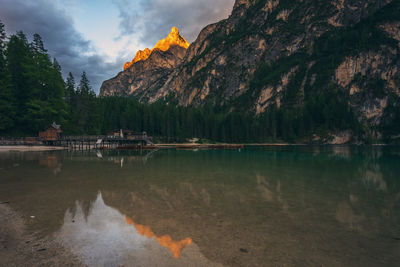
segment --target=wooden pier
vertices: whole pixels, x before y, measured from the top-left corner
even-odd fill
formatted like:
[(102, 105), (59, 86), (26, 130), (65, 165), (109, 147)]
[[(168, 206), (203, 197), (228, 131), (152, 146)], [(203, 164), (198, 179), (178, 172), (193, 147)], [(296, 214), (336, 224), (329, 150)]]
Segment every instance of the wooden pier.
[(243, 149), (245, 145), (243, 144), (199, 144), (193, 143), (171, 144), (153, 144), (151, 137), (148, 137), (146, 133), (142, 132), (143, 133), (132, 133), (129, 135), (112, 135), (80, 136), (60, 136), (55, 140), (50, 140), (38, 137), (20, 137), (16, 138), (6, 137), (0, 137), (0, 146), (8, 146), (12, 145), (17, 146), (56, 146), (71, 150), (90, 150), (94, 149), (99, 150), (147, 150), (168, 149), (187, 150), (210, 149), (237, 150)]
[(50, 145), (56, 145), (60, 146), (67, 147), (72, 150), (79, 150), (102, 149), (114, 149), (135, 148), (140, 149), (153, 146), (151, 139), (145, 132), (141, 133), (135, 133), (125, 137), (108, 135), (104, 136), (65, 136), (56, 141), (43, 141)]
[(141, 133), (131, 133), (127, 135), (118, 136), (114, 135), (79, 136), (51, 136), (51, 138), (43, 134), (39, 137), (0, 137), (0, 145), (7, 146), (13, 145), (18, 146), (55, 146), (64, 147), (73, 150), (109, 149), (141, 149), (154, 148), (151, 137), (147, 136), (146, 131)]

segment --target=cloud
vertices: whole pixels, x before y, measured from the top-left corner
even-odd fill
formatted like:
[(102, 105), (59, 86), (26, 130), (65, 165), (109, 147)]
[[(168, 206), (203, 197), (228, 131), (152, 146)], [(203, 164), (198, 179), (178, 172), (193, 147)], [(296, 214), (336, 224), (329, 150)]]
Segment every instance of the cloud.
[(228, 17), (233, 8), (234, 0), (140, 0), (136, 1), (128, 0), (112, 0), (118, 6), (120, 14), (120, 29), (122, 35), (136, 35), (140, 42), (149, 47), (154, 46), (158, 40), (165, 37), (169, 32), (172, 26), (176, 26), (180, 29), (181, 33), (189, 42), (193, 42), (201, 30), (207, 25)]
[[(51, 57), (56, 57), (62, 68), (65, 78), (68, 72), (73, 73), (78, 83), (82, 70), (86, 72), (94, 90), (98, 92), (102, 82), (114, 76), (120, 71), (126, 60), (131, 60), (136, 52), (131, 50), (147, 47), (153, 47), (159, 39), (164, 38), (169, 32), (172, 26), (177, 26), (180, 30), (182, 35), (190, 42), (194, 41), (201, 29), (207, 25), (227, 17), (230, 13), (235, 0), (113, 0), (113, 4), (118, 8), (119, 16), (119, 37), (112, 43), (110, 49), (119, 49), (117, 53), (113, 52), (114, 61), (110, 63), (110, 57), (100, 53), (96, 48), (101, 46), (87, 39), (88, 37), (81, 34), (74, 25), (74, 21), (70, 14), (79, 14), (82, 9), (82, 2), (78, 0), (0, 0), (0, 20), (6, 25), (6, 30), (9, 35), (21, 30), (31, 39), (34, 33), (40, 34)], [(99, 0), (85, 3), (88, 11), (94, 13), (94, 6), (110, 0)], [(113, 18), (100, 17), (110, 14), (106, 9), (103, 14), (89, 14), (100, 21), (107, 19), (113, 20), (118, 18)], [(100, 27), (97, 34), (110, 34), (103, 31)]]
[(98, 54), (91, 42), (87, 40), (74, 28), (72, 19), (63, 10), (56, 6), (56, 2), (49, 0), (36, 0), (32, 1), (22, 0), (0, 0), (0, 18), (5, 25), (8, 34), (13, 34), (17, 31), (22, 30), (27, 36), (29, 40), (34, 33), (39, 33), (44, 41), (45, 48), (48, 49), (50, 56), (57, 58), (62, 67), (64, 76), (69, 72), (73, 73), (77, 82), (79, 81), (82, 72), (86, 71), (89, 79), (94, 90), (98, 92), (100, 86), (103, 81), (115, 75), (121, 68), (122, 62), (107, 63), (104, 57)]

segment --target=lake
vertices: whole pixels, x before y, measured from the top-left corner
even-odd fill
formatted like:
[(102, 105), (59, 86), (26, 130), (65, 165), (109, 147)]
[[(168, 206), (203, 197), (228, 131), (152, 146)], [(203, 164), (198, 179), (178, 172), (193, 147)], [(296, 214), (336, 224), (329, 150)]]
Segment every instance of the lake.
[(95, 266), (218, 266), (400, 266), (400, 147), (365, 147), (283, 146), (285, 147), (249, 148), (238, 150), (206, 150), (190, 151), (169, 149), (156, 151), (48, 152), (0, 152), (0, 201), (9, 201), (11, 208), (21, 214), (29, 231), (54, 238), (86, 264)]

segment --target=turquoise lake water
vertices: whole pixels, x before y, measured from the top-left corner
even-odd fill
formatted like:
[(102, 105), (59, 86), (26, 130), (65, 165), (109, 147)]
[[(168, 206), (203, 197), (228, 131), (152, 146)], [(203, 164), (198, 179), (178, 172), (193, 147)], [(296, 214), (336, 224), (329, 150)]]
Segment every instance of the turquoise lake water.
[(80, 258), (82, 262), (92, 266), (223, 266), (400, 266), (400, 147), (330, 147), (288, 146), (289, 147), (248, 148), (237, 150), (205, 150), (191, 151), (163, 150), (147, 152), (112, 151), (94, 152), (0, 152), (0, 201), (10, 201), (10, 207), (20, 213), (26, 221), (28, 229), (41, 235), (53, 237)]

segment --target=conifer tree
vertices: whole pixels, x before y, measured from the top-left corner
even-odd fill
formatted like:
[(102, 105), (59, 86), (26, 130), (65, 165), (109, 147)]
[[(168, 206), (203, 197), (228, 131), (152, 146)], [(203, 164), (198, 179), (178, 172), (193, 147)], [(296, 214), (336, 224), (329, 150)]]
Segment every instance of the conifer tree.
[(81, 76), (81, 79), (77, 90), (78, 94), (79, 95), (83, 96), (94, 95), (92, 88), (88, 79), (85, 71), (84, 70)]
[(61, 73), (62, 69), (61, 71), (61, 66), (55, 57), (53, 60), (53, 67), (57, 72)]
[(70, 71), (69, 73), (66, 81), (65, 94), (65, 98), (66, 102), (70, 105), (73, 105), (73, 99), (75, 95), (75, 80), (72, 73)]
[(33, 36), (33, 41), (31, 45), (32, 48), (35, 52), (44, 54), (48, 52), (47, 51), (44, 47), (43, 41), (40, 35), (36, 33)]
[(10, 75), (11, 86), (12, 94), (15, 100), (15, 105), (16, 119), (14, 122), (15, 127), (20, 133), (29, 132), (29, 127), (26, 123), (24, 116), (28, 114), (27, 105), (28, 101), (33, 97), (34, 89), (34, 84), (36, 83), (35, 70), (35, 65), (33, 60), (33, 56), (26, 37), (24, 33), (20, 31), (11, 36), (7, 44), (6, 54), (7, 60), (7, 68)]
[(96, 96), (92, 88), (88, 79), (85, 70), (82, 74), (80, 82), (77, 88), (76, 96), (77, 94), (76, 103), (76, 110), (78, 117), (78, 125), (81, 131), (86, 134), (93, 134), (98, 133), (100, 128), (99, 123), (99, 113), (98, 106), (96, 102)]
[(9, 73), (7, 67), (6, 55), (7, 37), (5, 32), (5, 28), (4, 24), (0, 21), (0, 132), (10, 132), (14, 125), (15, 115), (15, 111), (14, 100), (11, 89), (11, 82)]

